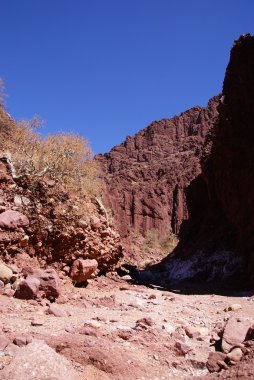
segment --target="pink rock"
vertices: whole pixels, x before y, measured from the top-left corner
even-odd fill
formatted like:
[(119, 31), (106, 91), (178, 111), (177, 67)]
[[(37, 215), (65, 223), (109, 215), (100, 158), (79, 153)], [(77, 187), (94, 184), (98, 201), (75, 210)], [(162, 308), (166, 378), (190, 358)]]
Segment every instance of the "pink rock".
[(224, 353), (229, 353), (233, 347), (237, 346), (243, 342), (245, 340), (249, 330), (252, 326), (254, 321), (250, 319), (245, 317), (231, 317), (226, 324), (222, 340), (222, 349)]
[(55, 270), (50, 268), (44, 270), (42, 269), (36, 268), (26, 267), (22, 269), (23, 274), (28, 277), (26, 278), (28, 279), (33, 278), (38, 279), (40, 283), (39, 287), (39, 291), (43, 293), (41, 294), (47, 297), (46, 298), (54, 300), (56, 298), (60, 295), (60, 280)]
[(57, 317), (65, 317), (70, 315), (69, 312), (68, 312), (64, 310), (60, 307), (54, 304), (51, 304), (47, 310), (47, 313), (50, 314), (51, 314)]
[(8, 297), (13, 297), (13, 296), (15, 292), (11, 287), (12, 286), (8, 283), (7, 285), (6, 283), (4, 290), (3, 295), (6, 295)]
[(71, 271), (70, 276), (76, 283), (80, 283), (85, 281), (90, 278), (91, 278), (92, 272), (93, 274), (96, 270), (98, 266), (98, 262), (94, 259), (90, 260), (88, 259), (86, 260), (78, 259), (73, 262)]
[(17, 211), (9, 210), (8, 210), (0, 214), (0, 227), (3, 228), (10, 229), (14, 229), (18, 227), (28, 227), (29, 225), (29, 219), (23, 214)]
[(206, 366), (207, 364), (207, 369), (211, 372), (218, 372), (220, 371), (222, 366), (221, 365), (221, 361), (224, 361), (227, 355), (221, 352), (210, 352), (209, 355), (208, 360)]
[(39, 291), (40, 283), (39, 279), (31, 276), (28, 276), (28, 277), (20, 282), (15, 292), (14, 297), (21, 299), (25, 299), (27, 300), (36, 298), (38, 291)]
[(14, 337), (13, 343), (19, 347), (22, 347), (26, 345), (27, 343), (27, 339), (24, 337), (16, 337), (15, 339)]
[(55, 352), (55, 351), (42, 341), (34, 340), (31, 343), (21, 348), (13, 345), (16, 349), (14, 357), (10, 364), (1, 371), (1, 380), (19, 380), (23, 379), (38, 380), (46, 379), (63, 380), (79, 380), (83, 377), (72, 368), (71, 362), (66, 359), (61, 355)]
[(101, 222), (99, 218), (95, 216), (91, 216), (90, 219), (90, 224), (92, 228), (97, 229), (101, 226)]
[(175, 346), (182, 355), (186, 355), (189, 352), (193, 350), (192, 347), (191, 347), (185, 343), (181, 342), (177, 342), (176, 341)]

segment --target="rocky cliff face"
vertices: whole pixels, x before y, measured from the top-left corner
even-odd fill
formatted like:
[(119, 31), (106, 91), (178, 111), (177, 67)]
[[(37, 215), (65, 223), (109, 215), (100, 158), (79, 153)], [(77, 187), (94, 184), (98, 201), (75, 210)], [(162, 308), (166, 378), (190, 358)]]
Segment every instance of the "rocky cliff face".
[[(254, 224), (253, 220), (254, 206), (254, 195), (253, 191), (254, 179), (254, 130), (253, 126), (254, 114), (254, 37), (243, 35), (233, 46), (224, 82), (222, 96), (211, 100), (206, 108), (196, 107), (172, 119), (153, 123), (132, 138), (128, 137), (123, 144), (112, 149), (111, 153), (98, 157), (104, 166), (109, 193), (108, 201), (115, 213), (115, 217), (119, 224), (122, 236), (127, 236), (130, 228), (134, 228), (143, 233), (152, 228), (156, 228), (162, 234), (172, 231), (180, 236), (180, 242), (172, 254), (156, 267), (160, 272), (160, 279), (177, 281), (194, 277), (201, 280), (229, 277), (245, 276), (245, 270), (247, 266), (252, 277), (254, 273)], [(150, 278), (145, 272), (143, 278)]]
[(171, 119), (164, 119), (153, 123), (133, 137), (127, 137), (123, 144), (115, 147), (108, 153), (104, 155), (99, 155), (95, 158), (100, 161), (103, 167), (108, 190), (107, 203), (112, 209), (122, 237), (127, 237), (132, 229), (143, 234), (152, 229), (157, 229), (162, 236), (171, 232), (178, 234), (183, 221), (188, 219), (189, 213), (186, 203), (186, 189), (192, 181), (201, 173), (200, 160), (201, 149), (207, 132), (213, 124), (217, 116), (217, 110), (218, 98), (212, 98), (206, 108), (195, 107)]
[(208, 185), (211, 190), (213, 197), (218, 199), (221, 205), (223, 211), (228, 219), (237, 228), (237, 251), (243, 253), (248, 260), (248, 268), (252, 275), (254, 275), (254, 196), (253, 188), (254, 184), (254, 37), (247, 35), (243, 35), (235, 43), (232, 49), (229, 64), (227, 68), (223, 88), (223, 92), (222, 101), (219, 107), (219, 118), (218, 123), (215, 127), (213, 142), (207, 173)]

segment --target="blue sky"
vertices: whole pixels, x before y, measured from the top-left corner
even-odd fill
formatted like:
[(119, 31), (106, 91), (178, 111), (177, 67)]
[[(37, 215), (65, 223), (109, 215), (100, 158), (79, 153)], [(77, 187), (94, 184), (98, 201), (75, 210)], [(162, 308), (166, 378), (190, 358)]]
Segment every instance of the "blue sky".
[(241, 34), (249, 32), (254, 35), (254, 0), (249, 0), (0, 0), (0, 31), (1, 35), (0, 62), (0, 75), (4, 80), (8, 96), (6, 100), (7, 111), (15, 118), (30, 118), (36, 113), (46, 122), (42, 133), (53, 133), (59, 131), (74, 131), (86, 137), (95, 153), (105, 152), (123, 141), (127, 135), (133, 135), (154, 120), (171, 117), (195, 105), (205, 105), (209, 98), (220, 92), (233, 41)]

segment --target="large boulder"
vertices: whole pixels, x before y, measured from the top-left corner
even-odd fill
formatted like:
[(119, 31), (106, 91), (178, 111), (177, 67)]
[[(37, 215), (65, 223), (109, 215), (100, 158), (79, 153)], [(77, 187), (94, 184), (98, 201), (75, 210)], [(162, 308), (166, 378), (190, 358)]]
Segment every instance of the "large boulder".
[(76, 283), (81, 283), (87, 281), (96, 270), (98, 266), (98, 262), (94, 259), (90, 260), (88, 259), (86, 260), (79, 259), (75, 260), (72, 266), (70, 276)]
[(29, 225), (29, 219), (23, 214), (17, 211), (11, 210), (7, 210), (0, 214), (0, 226), (1, 228), (10, 229), (14, 229), (20, 227), (28, 227)]
[(27, 278), (23, 280), (19, 283), (15, 292), (14, 297), (21, 299), (35, 299), (38, 293), (40, 286), (40, 280), (37, 278), (32, 276), (28, 276)]
[[(60, 295), (60, 280), (55, 270), (50, 268), (44, 270), (38, 268), (24, 267), (22, 272), (26, 280), (20, 283), (14, 295), (18, 298), (24, 298), (28, 297), (35, 298), (39, 290), (39, 294), (51, 300), (53, 300)], [(39, 283), (39, 289), (37, 288)]]
[(245, 317), (238, 317), (232, 316), (228, 321), (225, 327), (225, 328), (222, 340), (222, 349), (224, 353), (228, 353), (235, 347), (243, 343), (247, 336), (249, 330), (253, 325), (254, 321), (249, 318)]

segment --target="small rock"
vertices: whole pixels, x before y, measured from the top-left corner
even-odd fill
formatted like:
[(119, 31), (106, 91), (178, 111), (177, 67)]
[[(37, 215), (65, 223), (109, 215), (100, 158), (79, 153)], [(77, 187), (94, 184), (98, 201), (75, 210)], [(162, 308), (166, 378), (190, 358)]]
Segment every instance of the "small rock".
[(89, 260), (90, 259), (85, 260), (81, 259), (78, 259), (74, 261), (71, 269), (70, 276), (76, 283), (81, 283), (87, 281), (96, 270), (98, 267), (98, 263), (95, 259)]
[(26, 235), (19, 241), (19, 246), (22, 247), (22, 248), (27, 246), (29, 241), (29, 237), (30, 236)]
[(14, 202), (15, 206), (21, 206), (22, 204), (22, 200), (21, 196), (17, 195), (15, 195), (14, 198)]
[(224, 309), (224, 311), (234, 311), (242, 309), (242, 306), (239, 304), (233, 304), (229, 306)]
[(83, 328), (79, 329), (79, 334), (90, 336), (97, 336), (97, 334), (95, 328), (87, 327), (81, 327)]
[(15, 339), (14, 337), (13, 343), (19, 347), (25, 346), (27, 343), (27, 339), (24, 337), (16, 337)]
[(187, 327), (186, 326), (185, 331), (188, 337), (193, 338), (197, 338), (207, 336), (209, 332), (208, 328), (204, 327)]
[(51, 314), (57, 317), (63, 317), (70, 316), (70, 313), (69, 313), (58, 306), (54, 304), (51, 304), (46, 311), (47, 314)]
[(206, 364), (207, 368), (210, 372), (219, 372), (221, 368), (221, 363), (218, 362), (222, 361), (223, 363), (227, 355), (221, 352), (215, 351), (217, 352), (210, 352), (209, 355), (208, 360)]
[(177, 342), (176, 341), (175, 346), (181, 354), (185, 355), (189, 352), (192, 351), (192, 348), (188, 345), (185, 343), (181, 342)]
[(99, 218), (93, 215), (93, 216), (90, 217), (90, 224), (93, 229), (97, 229), (101, 226), (101, 222)]
[(6, 295), (8, 297), (13, 297), (15, 292), (12, 288), (10, 284), (8, 284), (10, 283), (6, 284), (4, 290), (3, 295)]
[(0, 227), (3, 228), (10, 229), (14, 229), (18, 227), (28, 227), (29, 225), (29, 219), (23, 214), (17, 211), (9, 210), (6, 211), (0, 214)]
[(155, 324), (154, 323), (151, 317), (146, 317), (142, 318), (136, 321), (136, 328), (138, 327), (145, 328), (150, 327)]
[(34, 326), (42, 326), (44, 324), (42, 320), (37, 319), (33, 319), (31, 322), (31, 325)]
[(243, 355), (242, 350), (239, 348), (234, 348), (232, 351), (227, 354), (227, 359), (230, 359), (228, 360), (236, 362), (240, 361)]
[(13, 275), (13, 273), (11, 269), (9, 267), (2, 263), (0, 263), (0, 280), (5, 283), (8, 283), (11, 279)]

